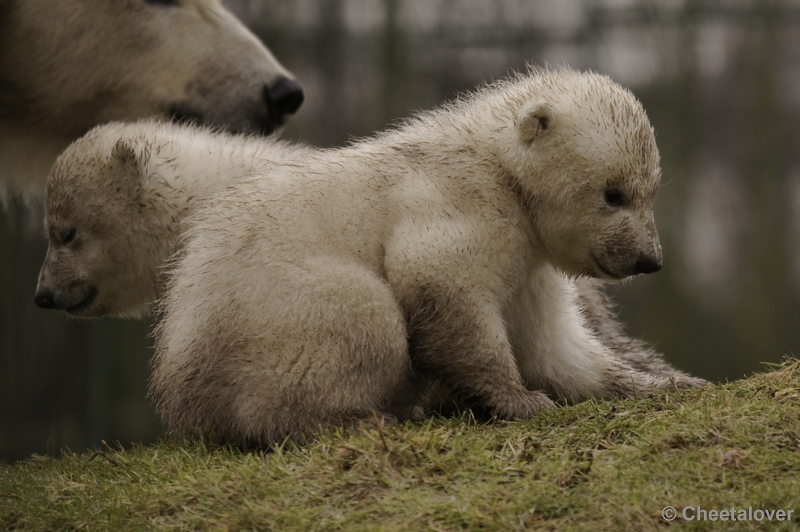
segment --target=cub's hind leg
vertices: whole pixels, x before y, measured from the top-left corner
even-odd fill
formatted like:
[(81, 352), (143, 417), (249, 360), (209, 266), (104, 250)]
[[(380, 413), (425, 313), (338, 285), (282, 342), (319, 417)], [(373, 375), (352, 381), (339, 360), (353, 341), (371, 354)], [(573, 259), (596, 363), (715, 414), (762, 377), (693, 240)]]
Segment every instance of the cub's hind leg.
[[(224, 289), (215, 286), (217, 279), (182, 284), (180, 277), (172, 292), (183, 296), (170, 304), (158, 334), (158, 353), (155, 360), (153, 390), (165, 419), (173, 430), (183, 433), (208, 433), (221, 442), (264, 445), (279, 442), (288, 436), (303, 440), (320, 428), (351, 424), (354, 420), (371, 418), (373, 411), (385, 412), (392, 396), (410, 374), (404, 318), (390, 290), (379, 277), (361, 266), (326, 259), (249, 265), (253, 272), (221, 277)], [(186, 303), (192, 301), (191, 291), (211, 288), (216, 297), (202, 308)], [(251, 279), (267, 279), (255, 285)]]

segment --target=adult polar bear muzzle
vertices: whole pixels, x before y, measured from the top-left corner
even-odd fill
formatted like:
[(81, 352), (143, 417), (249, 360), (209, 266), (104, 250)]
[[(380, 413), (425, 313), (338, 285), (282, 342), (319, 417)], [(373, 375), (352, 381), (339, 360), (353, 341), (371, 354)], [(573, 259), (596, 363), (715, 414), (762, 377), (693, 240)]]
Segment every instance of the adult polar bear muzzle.
[(281, 127), (303, 102), (303, 90), (295, 78), (251, 32), (216, 0), (0, 0), (0, 197), (7, 190), (39, 195), (57, 155), (75, 140), (99, 124), (156, 117), (210, 126), (233, 133), (269, 134)]
[(0, 79), (4, 81), (0, 95), (0, 123), (10, 120), (12, 125), (29, 133), (40, 130), (75, 139), (99, 123), (156, 116), (174, 116), (237, 132), (270, 133), (301, 107), (303, 91), (293, 76), (256, 37), (217, 0), (188, 0), (176, 1), (136, 0), (113, 2), (97, 0), (12, 0), (0, 10)]
[[(285, 124), (288, 120), (300, 107), (305, 99), (301, 85), (293, 79), (279, 75), (273, 82), (250, 87), (246, 84), (228, 84), (216, 87), (214, 91), (207, 91), (191, 95), (186, 99), (169, 104), (166, 112), (175, 122), (199, 125), (206, 124), (222, 126), (226, 130), (232, 133), (254, 132), (264, 135), (268, 135)], [(220, 103), (225, 101), (225, 92), (232, 97), (230, 104)]]

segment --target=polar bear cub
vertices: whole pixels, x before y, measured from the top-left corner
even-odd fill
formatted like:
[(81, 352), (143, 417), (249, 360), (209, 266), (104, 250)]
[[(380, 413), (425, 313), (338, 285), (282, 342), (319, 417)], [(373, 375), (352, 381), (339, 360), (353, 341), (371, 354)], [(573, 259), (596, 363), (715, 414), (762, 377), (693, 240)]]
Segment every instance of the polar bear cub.
[(561, 399), (635, 395), (670, 386), (699, 386), (705, 382), (682, 374), (667, 376), (644, 373), (615, 355), (584, 317), (576, 277), (616, 280), (660, 269), (662, 256), (653, 216), (653, 202), (661, 177), (654, 133), (641, 105), (630, 92), (600, 74), (535, 70), (511, 80), (495, 83), (434, 112), (424, 113), (400, 127), (342, 149), (309, 154), (301, 163), (276, 168), (270, 179), (244, 180), (203, 202), (187, 232), (185, 249), (177, 261), (163, 303), (163, 319), (157, 328), (152, 393), (167, 424), (179, 434), (206, 434), (226, 443), (269, 444), (290, 436), (303, 438), (317, 428), (369, 418), (373, 412), (396, 414), (396, 397), (418, 380), (442, 384), (458, 402), (504, 419), (525, 418)]
[(48, 178), (46, 190), (46, 229), (49, 241), (48, 251), (40, 273), (35, 301), (40, 307), (61, 310), (78, 317), (96, 317), (106, 315), (137, 317), (146, 313), (160, 292), (162, 263), (176, 251), (182, 221), (192, 210), (199, 199), (243, 176), (267, 172), (273, 167), (311, 151), (308, 147), (267, 138), (235, 136), (202, 129), (149, 120), (130, 124), (114, 123), (96, 128), (70, 146), (57, 160)]

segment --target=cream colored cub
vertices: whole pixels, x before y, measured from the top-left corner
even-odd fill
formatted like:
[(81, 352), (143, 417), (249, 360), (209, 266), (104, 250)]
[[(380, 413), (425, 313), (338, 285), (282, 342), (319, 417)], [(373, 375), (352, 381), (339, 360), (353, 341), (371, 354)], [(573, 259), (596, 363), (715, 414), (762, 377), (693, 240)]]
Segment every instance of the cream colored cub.
[(575, 284), (580, 277), (615, 280), (660, 269), (662, 257), (651, 209), (661, 177), (653, 131), (639, 101), (607, 77), (563, 70), (539, 71), (491, 86), (435, 112), (425, 113), (401, 127), (343, 149), (309, 154), (299, 163), (275, 168), (269, 179), (244, 180), (203, 202), (187, 232), (186, 248), (176, 263), (163, 304), (164, 317), (158, 328), (152, 392), (169, 427), (180, 434), (206, 434), (226, 443), (267, 444), (292, 436), (302, 438), (317, 428), (371, 418), (373, 412), (403, 415), (409, 410), (400, 397), (421, 400), (414, 383), (438, 383), (459, 402), (503, 419), (526, 418), (562, 399), (641, 395), (660, 388), (703, 385), (704, 381), (681, 374), (649, 374), (611, 352), (617, 330), (610, 326), (607, 338), (592, 318), (608, 316), (592, 285)]
[(241, 137), (154, 121), (130, 124), (116, 123), (96, 128), (68, 148), (58, 159), (48, 178), (46, 193), (46, 227), (49, 243), (47, 254), (40, 273), (35, 301), (40, 307), (61, 310), (78, 317), (118, 316), (135, 317), (145, 314), (161, 289), (161, 266), (176, 250), (182, 222), (199, 200), (240, 177), (265, 172), (310, 150), (303, 146), (289, 144), (272, 139)]

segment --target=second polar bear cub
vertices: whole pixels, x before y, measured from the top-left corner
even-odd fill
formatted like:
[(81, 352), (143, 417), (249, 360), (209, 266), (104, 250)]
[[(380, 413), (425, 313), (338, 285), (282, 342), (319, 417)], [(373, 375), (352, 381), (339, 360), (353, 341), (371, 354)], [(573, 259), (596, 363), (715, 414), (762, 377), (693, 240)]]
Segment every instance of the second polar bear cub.
[(425, 113), (398, 128), (340, 150), (321, 151), (304, 158), (302, 164), (281, 167), (267, 180), (246, 180), (207, 200), (195, 217), (163, 303), (164, 318), (158, 326), (152, 390), (167, 425), (180, 434), (207, 434), (225, 442), (268, 444), (290, 436), (303, 437), (317, 428), (371, 417), (373, 411), (396, 414), (396, 398), (415, 381), (439, 382), (459, 402), (505, 419), (527, 418), (556, 399), (640, 395), (662, 387), (703, 385), (703, 381), (680, 374), (673, 377), (643, 373), (614, 355), (583, 318), (574, 276), (615, 280), (660, 269), (661, 251), (653, 217), (653, 202), (661, 177), (654, 134), (642, 106), (631, 93), (600, 74), (536, 70), (509, 81), (498, 82), (437, 111)]
[(46, 225), (49, 247), (40, 273), (35, 301), (40, 307), (61, 310), (78, 317), (96, 317), (106, 315), (133, 317), (145, 314), (161, 290), (161, 267), (177, 248), (183, 219), (190, 214), (199, 200), (241, 177), (269, 172), (273, 167), (311, 151), (310, 147), (263, 138), (238, 136), (153, 120), (132, 123), (114, 123), (98, 127), (71, 145), (57, 160), (48, 177), (46, 192)]

